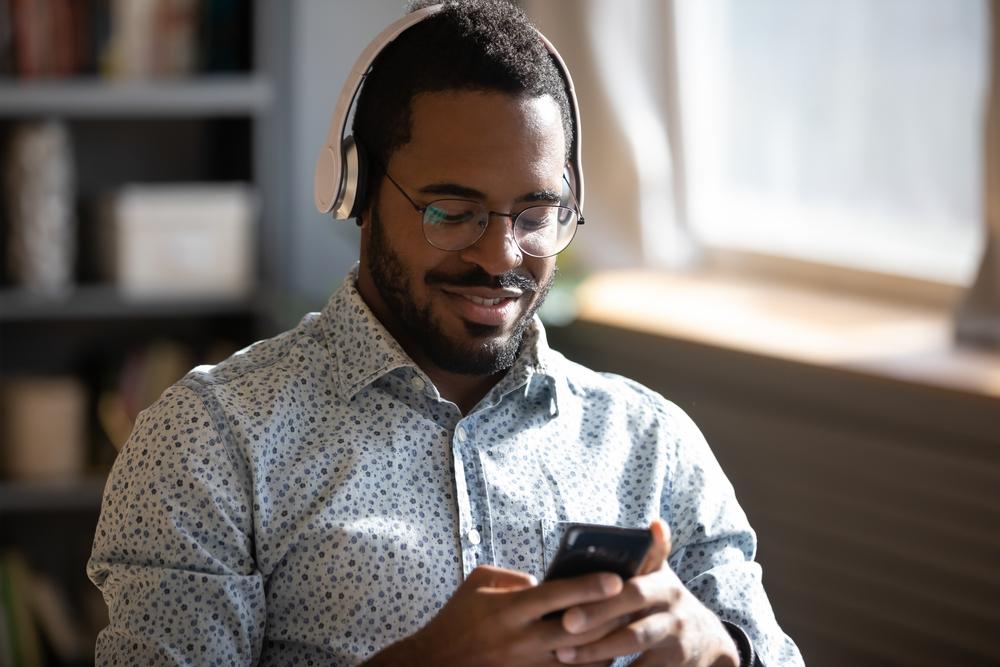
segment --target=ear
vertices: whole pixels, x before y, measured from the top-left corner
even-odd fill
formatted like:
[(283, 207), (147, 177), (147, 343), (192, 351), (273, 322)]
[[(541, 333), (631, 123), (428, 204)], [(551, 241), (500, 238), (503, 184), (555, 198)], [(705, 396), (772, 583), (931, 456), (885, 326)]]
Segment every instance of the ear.
[(376, 203), (373, 196), (372, 200), (365, 203), (364, 208), (358, 211), (354, 219), (357, 227), (362, 229), (363, 232), (370, 230), (374, 217), (374, 210)]

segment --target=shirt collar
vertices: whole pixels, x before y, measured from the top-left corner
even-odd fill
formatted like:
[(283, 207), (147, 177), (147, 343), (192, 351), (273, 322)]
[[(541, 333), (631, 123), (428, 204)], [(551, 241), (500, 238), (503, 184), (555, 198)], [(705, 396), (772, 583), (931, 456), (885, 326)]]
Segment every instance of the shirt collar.
[(542, 321), (536, 315), (525, 332), (521, 352), (511, 369), (484, 398), (483, 404), (498, 404), (504, 396), (516, 391), (522, 392), (525, 400), (534, 400), (549, 399), (551, 416), (558, 414), (558, 401), (560, 380), (557, 370), (560, 356), (549, 348), (546, 334)]
[[(422, 371), (374, 315), (357, 290), (356, 283), (358, 269), (356, 265), (328, 301), (322, 313), (329, 352), (336, 362), (335, 379), (340, 395), (347, 399), (353, 398), (359, 391), (386, 374), (401, 368), (410, 368), (423, 375)], [(559, 356), (548, 347), (545, 329), (536, 315), (526, 330), (521, 352), (510, 370), (487, 395), (487, 401), (492, 396), (499, 398), (522, 387), (526, 394), (547, 390), (551, 393), (552, 401), (556, 401), (556, 377), (553, 368)]]
[(359, 391), (382, 376), (398, 368), (410, 367), (417, 369), (416, 365), (372, 312), (356, 288), (357, 266), (355, 266), (329, 300), (322, 313), (329, 351), (336, 361), (335, 379), (340, 395), (347, 399), (353, 398)]

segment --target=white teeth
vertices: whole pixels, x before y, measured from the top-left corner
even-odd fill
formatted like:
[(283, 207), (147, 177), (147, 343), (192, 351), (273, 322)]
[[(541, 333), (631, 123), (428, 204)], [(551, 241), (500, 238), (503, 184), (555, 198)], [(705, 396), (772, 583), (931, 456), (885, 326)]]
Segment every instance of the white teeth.
[(471, 295), (463, 295), (464, 297), (473, 302), (480, 305), (493, 306), (498, 304), (505, 299), (500, 298), (492, 299), (481, 298), (477, 296)]

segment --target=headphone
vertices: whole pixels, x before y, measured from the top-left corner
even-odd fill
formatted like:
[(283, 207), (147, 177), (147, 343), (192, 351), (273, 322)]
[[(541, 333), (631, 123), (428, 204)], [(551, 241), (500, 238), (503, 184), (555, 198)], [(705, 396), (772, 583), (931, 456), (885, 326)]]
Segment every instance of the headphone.
[[(317, 159), (314, 175), (314, 203), (320, 213), (333, 213), (334, 219), (341, 220), (359, 217), (365, 200), (367, 166), (363, 147), (350, 135), (345, 135), (350, 111), (374, 61), (384, 48), (411, 27), (440, 12), (443, 5), (437, 4), (414, 11), (385, 28), (363, 51), (354, 65), (342, 89), (332, 116), (325, 143)], [(564, 175), (581, 211), (584, 203), (584, 183), (581, 165), (581, 135), (579, 111), (572, 79), (564, 61), (550, 41), (536, 29), (536, 33), (557, 64), (565, 84), (573, 118), (574, 132), (574, 143)]]

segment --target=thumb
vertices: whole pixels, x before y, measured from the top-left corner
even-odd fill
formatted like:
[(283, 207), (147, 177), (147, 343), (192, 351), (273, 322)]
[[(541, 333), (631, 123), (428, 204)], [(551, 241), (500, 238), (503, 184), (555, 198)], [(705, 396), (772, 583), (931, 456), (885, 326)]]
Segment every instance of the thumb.
[(522, 572), (489, 565), (482, 565), (471, 571), (466, 583), (474, 588), (511, 589), (522, 589), (537, 585), (537, 579), (532, 575)]
[(670, 528), (663, 519), (657, 518), (651, 523), (650, 528), (653, 540), (640, 568), (638, 574), (646, 574), (661, 569), (672, 548)]

